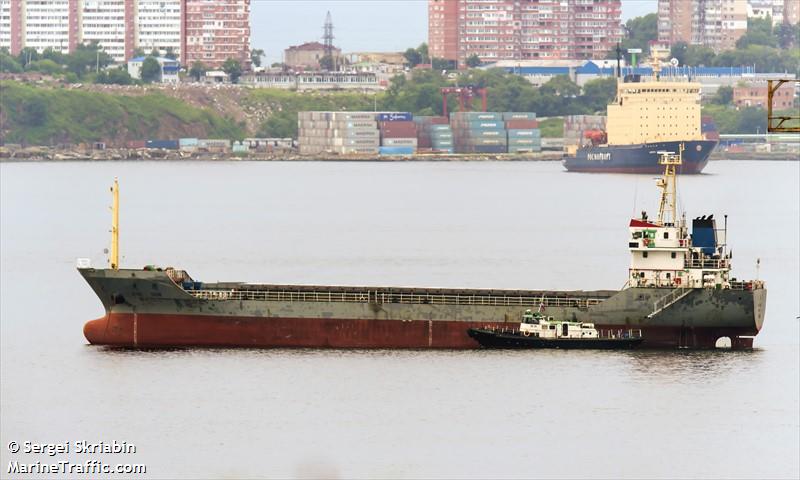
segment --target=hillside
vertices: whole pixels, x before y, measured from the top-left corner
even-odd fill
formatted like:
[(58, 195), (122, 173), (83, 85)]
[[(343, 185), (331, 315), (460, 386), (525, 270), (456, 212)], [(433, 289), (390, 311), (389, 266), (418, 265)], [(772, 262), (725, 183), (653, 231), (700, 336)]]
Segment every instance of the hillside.
[(210, 109), (197, 107), (158, 90), (144, 90), (135, 95), (82, 90), (71, 88), (58, 88), (34, 86), (4, 80), (0, 85), (0, 134), (6, 143), (22, 143), (32, 145), (48, 145), (97, 141), (104, 141), (111, 145), (123, 145), (126, 141), (159, 138), (199, 137), (204, 138), (242, 138), (247, 133), (244, 124)]

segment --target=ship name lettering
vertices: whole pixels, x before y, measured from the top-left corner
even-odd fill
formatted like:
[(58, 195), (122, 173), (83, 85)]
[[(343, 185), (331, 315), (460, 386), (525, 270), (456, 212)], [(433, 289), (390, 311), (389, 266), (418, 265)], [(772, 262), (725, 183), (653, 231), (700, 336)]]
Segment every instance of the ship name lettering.
[(587, 154), (587, 159), (590, 161), (607, 161), (611, 159), (611, 153), (609, 152), (604, 152), (602, 153), (591, 153)]

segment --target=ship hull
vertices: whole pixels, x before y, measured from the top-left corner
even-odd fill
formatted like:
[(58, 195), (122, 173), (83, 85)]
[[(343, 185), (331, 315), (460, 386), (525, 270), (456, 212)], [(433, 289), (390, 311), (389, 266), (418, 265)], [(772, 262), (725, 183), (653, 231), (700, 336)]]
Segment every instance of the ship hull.
[[(469, 330), (515, 328), (506, 322), (475, 322), (419, 320), (415, 321), (305, 318), (269, 318), (204, 315), (111, 313), (85, 324), (84, 334), (90, 344), (132, 348), (171, 348), (194, 347), (219, 348), (326, 348), (353, 349), (474, 349), (483, 346), (479, 340), (469, 335)], [(684, 348), (714, 348), (720, 337), (730, 338), (732, 348), (752, 348), (754, 331), (746, 328), (658, 327), (642, 326), (642, 341), (635, 344), (639, 348), (663, 349)], [(625, 332), (617, 325), (596, 325), (597, 330)], [(635, 345), (596, 346), (588, 348), (627, 348)], [(561, 347), (554, 345), (549, 348), (587, 348), (565, 344)], [(492, 344), (492, 348), (511, 348), (506, 345)]]
[(353, 348), (462, 349), (479, 348), (480, 344), (468, 335), (469, 328), (510, 328), (517, 327), (524, 310), (537, 307), (540, 298), (547, 299), (546, 313), (557, 318), (594, 323), (601, 335), (635, 329), (642, 330), (642, 348), (713, 348), (720, 337), (729, 337), (733, 348), (748, 348), (763, 324), (766, 290), (732, 290), (698, 289), (649, 319), (653, 302), (671, 291), (667, 288), (630, 288), (620, 291), (568, 292), (407, 289), (384, 295), (380, 289), (346, 287), (280, 286), (270, 285), (250, 286), (249, 294), (233, 298), (240, 284), (216, 284), (217, 299), (197, 298), (198, 292), (186, 291), (162, 272), (83, 269), (81, 273), (107, 308), (104, 316), (85, 325), (83, 334), (91, 344), (140, 348), (207, 347), (282, 348)]
[(613, 145), (584, 147), (578, 150), (574, 156), (568, 156), (563, 159), (563, 166), (570, 172), (612, 173), (662, 174), (664, 167), (659, 162), (658, 152), (667, 151), (677, 153), (681, 143), (685, 146), (682, 165), (677, 168), (679, 174), (699, 174), (706, 167), (710, 155), (718, 142), (711, 140), (700, 140), (680, 142), (676, 141), (666, 142), (658, 142), (634, 145)]

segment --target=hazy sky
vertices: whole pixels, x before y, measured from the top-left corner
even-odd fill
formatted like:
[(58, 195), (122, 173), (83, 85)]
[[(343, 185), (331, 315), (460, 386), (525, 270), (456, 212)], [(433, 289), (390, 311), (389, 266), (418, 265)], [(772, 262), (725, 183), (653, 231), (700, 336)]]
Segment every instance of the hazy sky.
[[(322, 29), (327, 11), (331, 12), (334, 25), (335, 44), (345, 52), (360, 51), (400, 51), (427, 41), (427, 0), (251, 0), (252, 37), (251, 42), (253, 47), (265, 50), (268, 63), (280, 61), (282, 51), (289, 46), (322, 39)], [(657, 8), (657, 0), (623, 0), (623, 20), (633, 17), (655, 12)]]

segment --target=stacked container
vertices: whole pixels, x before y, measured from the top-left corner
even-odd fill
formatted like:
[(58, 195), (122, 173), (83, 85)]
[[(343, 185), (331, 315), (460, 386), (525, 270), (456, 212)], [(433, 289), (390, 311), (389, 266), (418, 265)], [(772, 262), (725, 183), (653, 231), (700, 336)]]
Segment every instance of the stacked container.
[(195, 151), (198, 147), (198, 138), (179, 138), (179, 149), (182, 151), (191, 152)]
[(712, 116), (706, 115), (701, 116), (701, 132), (703, 136), (706, 140), (715, 140), (719, 141), (720, 137), (717, 127)]
[(584, 142), (584, 132), (587, 130), (605, 130), (606, 126), (606, 117), (598, 115), (573, 115), (564, 117), (564, 145), (582, 145)]
[(405, 112), (396, 112), (392, 113), (379, 113), (376, 118), (379, 126), (381, 143), (379, 149), (380, 155), (411, 155), (415, 153), (418, 145), (417, 136), (417, 128), (411, 113)]
[(377, 154), (380, 143), (380, 139), (375, 112), (298, 112), (298, 141), (300, 153), (310, 155), (324, 153), (351, 154)]
[(503, 114), (503, 118), (507, 132), (508, 146), (507, 153), (516, 153), (541, 152), (541, 136), (538, 123), (536, 119), (536, 114), (532, 112), (509, 112)]
[(451, 114), (450, 121), (454, 143), (454, 148), (457, 153), (505, 153), (507, 149), (507, 135), (501, 114), (484, 112), (456, 112)]
[(415, 117), (415, 122), (417, 126), (418, 149), (426, 148), (438, 153), (453, 153), (454, 149), (453, 133), (448, 121), (447, 117), (435, 116), (424, 116), (422, 117)]

